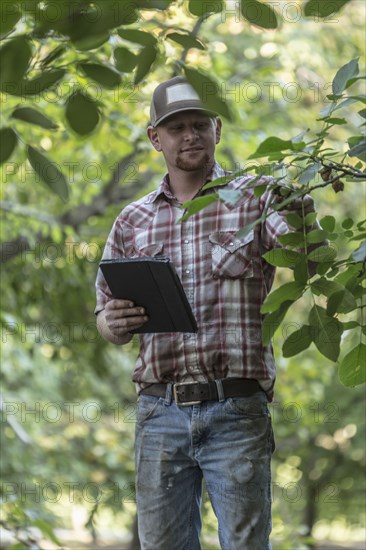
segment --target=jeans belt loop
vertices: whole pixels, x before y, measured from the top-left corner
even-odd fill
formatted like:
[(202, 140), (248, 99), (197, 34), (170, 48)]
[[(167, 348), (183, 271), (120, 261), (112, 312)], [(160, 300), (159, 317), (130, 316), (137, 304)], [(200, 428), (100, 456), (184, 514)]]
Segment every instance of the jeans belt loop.
[(170, 406), (172, 402), (173, 393), (172, 395), (173, 388), (173, 384), (169, 383), (167, 385), (165, 397), (164, 403), (166, 406)]
[(221, 402), (225, 401), (225, 397), (224, 392), (222, 381), (221, 379), (214, 379), (216, 386), (219, 399), (219, 402)]

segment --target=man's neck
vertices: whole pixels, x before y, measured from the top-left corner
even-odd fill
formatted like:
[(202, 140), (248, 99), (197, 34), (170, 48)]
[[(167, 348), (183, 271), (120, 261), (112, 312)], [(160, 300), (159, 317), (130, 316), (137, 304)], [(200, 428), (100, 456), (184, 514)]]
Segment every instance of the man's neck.
[(207, 166), (207, 170), (204, 171), (201, 169), (197, 171), (169, 170), (169, 184), (173, 194), (179, 201), (183, 203), (193, 199), (204, 185), (212, 172), (213, 164), (211, 166)]

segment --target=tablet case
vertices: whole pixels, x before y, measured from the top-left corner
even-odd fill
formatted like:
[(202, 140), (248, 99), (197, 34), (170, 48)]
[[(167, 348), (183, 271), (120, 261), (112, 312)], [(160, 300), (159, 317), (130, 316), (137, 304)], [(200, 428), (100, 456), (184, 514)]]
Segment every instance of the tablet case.
[(114, 298), (124, 299), (133, 301), (136, 306), (144, 307), (149, 319), (143, 326), (131, 332), (138, 333), (179, 332), (197, 332), (197, 324), (180, 280), (172, 263), (169, 258), (161, 256), (151, 257), (125, 258), (108, 260), (101, 260), (100, 267)]

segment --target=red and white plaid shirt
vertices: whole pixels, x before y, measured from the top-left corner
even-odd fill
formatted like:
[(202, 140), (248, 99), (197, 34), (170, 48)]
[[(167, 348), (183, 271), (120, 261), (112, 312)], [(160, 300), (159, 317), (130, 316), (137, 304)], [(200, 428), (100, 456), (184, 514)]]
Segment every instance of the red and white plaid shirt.
[[(275, 212), (243, 238), (238, 240), (236, 233), (246, 225), (258, 219), (273, 198), (270, 192), (265, 192), (260, 198), (256, 198), (252, 188), (246, 188), (253, 180), (252, 176), (238, 177), (220, 189), (241, 189), (241, 198), (234, 204), (217, 201), (182, 222), (178, 222), (183, 213), (181, 205), (173, 195), (166, 175), (157, 190), (127, 206), (116, 219), (107, 241), (103, 255), (104, 259), (127, 257), (165, 255), (171, 259), (181, 280), (198, 324), (198, 333), (161, 333), (140, 335), (140, 350), (132, 379), (140, 389), (151, 383), (213, 380), (229, 377), (255, 378), (272, 400), (275, 377), (275, 364), (271, 346), (263, 346), (261, 335), (263, 317), (260, 312), (260, 308), (273, 283), (275, 269), (262, 258), (263, 252), (279, 245), (276, 237), (290, 230), (283, 218)], [(101, 311), (112, 296), (99, 268), (96, 284), (97, 300), (95, 312)], [(211, 176), (213, 180), (226, 174), (217, 162)]]

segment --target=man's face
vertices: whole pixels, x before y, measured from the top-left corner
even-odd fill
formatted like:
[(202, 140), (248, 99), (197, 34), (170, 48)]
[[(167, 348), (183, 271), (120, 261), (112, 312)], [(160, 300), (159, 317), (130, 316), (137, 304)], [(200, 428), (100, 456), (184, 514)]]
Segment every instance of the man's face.
[(215, 146), (220, 140), (221, 126), (221, 122), (219, 118), (214, 119), (205, 114), (198, 111), (187, 111), (171, 116), (156, 127), (158, 128), (148, 128), (148, 134), (150, 139), (156, 150), (163, 152), (168, 169), (179, 169), (185, 171), (196, 171), (213, 165)]

